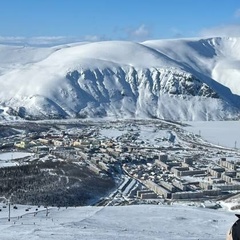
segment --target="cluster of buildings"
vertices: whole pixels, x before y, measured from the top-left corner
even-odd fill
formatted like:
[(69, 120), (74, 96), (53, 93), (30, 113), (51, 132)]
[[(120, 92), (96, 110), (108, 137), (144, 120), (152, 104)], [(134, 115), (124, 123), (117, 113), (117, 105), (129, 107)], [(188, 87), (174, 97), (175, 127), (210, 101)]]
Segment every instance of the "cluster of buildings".
[(201, 166), (197, 163), (195, 163), (191, 157), (186, 157), (182, 160), (170, 160), (167, 154), (161, 153), (158, 158), (153, 163), (144, 165), (135, 165), (125, 164), (124, 168), (127, 173), (134, 178), (138, 179), (138, 180), (147, 187), (144, 191), (139, 191), (138, 196), (143, 199), (161, 197), (174, 200), (177, 199), (191, 199), (214, 198), (222, 196), (234, 191), (240, 191), (240, 162), (236, 161), (229, 161), (225, 158), (221, 158), (212, 166)]

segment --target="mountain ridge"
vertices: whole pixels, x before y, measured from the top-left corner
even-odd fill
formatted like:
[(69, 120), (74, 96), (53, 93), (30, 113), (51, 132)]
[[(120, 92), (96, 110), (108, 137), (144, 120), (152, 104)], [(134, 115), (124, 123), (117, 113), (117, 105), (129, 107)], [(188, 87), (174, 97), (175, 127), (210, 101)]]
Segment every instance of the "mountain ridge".
[[(213, 120), (238, 119), (240, 111), (240, 91), (237, 80), (240, 75), (238, 68), (240, 48), (240, 38), (208, 38), (202, 39), (151, 40), (139, 43), (124, 41), (106, 41), (102, 42), (71, 44), (49, 47), (29, 47), (0, 45), (0, 80), (1, 86), (0, 107), (0, 115), (1, 119), (18, 118), (36, 119), (57, 118), (94, 117), (104, 117), (109, 116), (121, 118), (132, 117), (154, 117), (171, 120)], [(230, 72), (233, 67), (234, 72)]]

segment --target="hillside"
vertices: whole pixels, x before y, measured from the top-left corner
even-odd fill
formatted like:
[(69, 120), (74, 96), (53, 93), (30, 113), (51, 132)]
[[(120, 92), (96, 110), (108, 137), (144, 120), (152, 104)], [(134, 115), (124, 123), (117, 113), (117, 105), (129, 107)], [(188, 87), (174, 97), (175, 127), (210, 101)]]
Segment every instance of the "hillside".
[(7, 222), (8, 214), (8, 208), (1, 208), (0, 227), (2, 239), (10, 240), (23, 240), (28, 239), (39, 240), (43, 239), (50, 240), (71, 240), (75, 239), (96, 240), (107, 240), (111, 239), (128, 240), (133, 239), (150, 240), (154, 239), (165, 240), (198, 240), (204, 240), (209, 239), (214, 240), (225, 239), (227, 232), (230, 227), (236, 220), (235, 214), (224, 211), (182, 206), (150, 205), (111, 207), (97, 207), (57, 208), (44, 209), (42, 205), (37, 208), (17, 205), (18, 209), (11, 209), (11, 221)]
[(239, 71), (240, 55), (240, 38), (213, 38), (207, 39), (152, 40), (141, 43), (122, 41), (110, 41), (89, 43), (69, 44), (51, 47), (18, 46), (0, 45), (0, 82), (1, 86), (0, 105), (0, 115), (2, 119), (17, 118), (38, 119), (53, 118), (117, 117), (121, 118), (144, 117), (156, 117), (171, 120), (218, 120), (239, 118), (240, 108)]

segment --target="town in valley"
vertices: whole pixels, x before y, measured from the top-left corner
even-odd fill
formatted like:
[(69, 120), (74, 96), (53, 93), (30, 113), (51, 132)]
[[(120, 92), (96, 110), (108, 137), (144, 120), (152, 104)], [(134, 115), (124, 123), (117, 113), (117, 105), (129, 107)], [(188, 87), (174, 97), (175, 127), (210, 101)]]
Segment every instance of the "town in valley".
[(212, 144), (204, 140), (201, 135), (188, 132), (185, 128), (186, 124), (181, 122), (172, 122), (158, 119), (140, 120), (77, 120), (18, 121), (2, 122), (0, 126), (0, 178), (1, 200), (15, 204), (26, 204), (50, 206), (80, 206), (84, 205), (111, 206), (135, 204), (170, 204), (177, 201), (182, 201), (192, 204), (199, 204), (215, 208), (220, 207), (218, 201), (233, 197), (240, 192), (240, 154), (237, 148), (228, 148)]

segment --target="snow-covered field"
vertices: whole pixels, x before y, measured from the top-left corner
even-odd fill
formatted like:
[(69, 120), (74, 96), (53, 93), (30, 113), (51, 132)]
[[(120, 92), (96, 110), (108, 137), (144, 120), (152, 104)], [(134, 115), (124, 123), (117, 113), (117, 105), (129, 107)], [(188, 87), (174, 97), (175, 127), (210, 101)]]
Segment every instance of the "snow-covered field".
[(236, 148), (240, 149), (240, 121), (211, 121), (199, 122), (195, 121), (197, 122), (187, 122), (190, 126), (185, 128), (186, 130), (195, 134), (200, 134), (203, 139), (207, 141), (216, 145), (224, 146), (225, 147)]
[(51, 208), (47, 211), (44, 207), (40, 207), (37, 212), (34, 206), (26, 212), (27, 207), (22, 206), (18, 206), (18, 209), (11, 209), (11, 222), (8, 221), (8, 208), (2, 208), (0, 215), (0, 238), (6, 240), (24, 240), (28, 239), (35, 240), (77, 240), (81, 239), (90, 240), (111, 240), (115, 239), (120, 240), (175, 240), (179, 239), (184, 240), (208, 240), (206, 239), (216, 240), (225, 239), (227, 231), (236, 219), (233, 213), (222, 210), (213, 210), (187, 206), (143, 205), (138, 205), (134, 206), (110, 207), (90, 207), (64, 208)]
[(32, 155), (33, 155), (32, 153), (24, 152), (3, 152), (5, 153), (0, 153), (0, 167), (5, 167), (14, 166), (18, 165), (17, 162), (13, 161), (15, 160), (31, 156)]
[[(148, 146), (165, 147), (171, 146), (171, 142), (168, 141), (173, 133), (175, 137), (174, 140), (174, 144), (178, 143), (178, 139), (175, 135), (175, 134), (168, 130), (162, 130), (155, 127), (157, 126), (151, 125), (141, 125), (137, 130), (135, 129), (139, 135), (138, 137), (138, 141), (140, 142), (144, 141)], [(127, 129), (123, 130), (119, 130), (115, 128), (110, 128), (108, 129), (102, 129), (100, 132), (101, 135), (105, 137), (110, 138), (116, 139), (116, 138), (128, 133)]]
[(126, 133), (127, 132), (123, 130), (121, 131), (117, 129), (109, 128), (111, 129), (102, 129), (100, 132), (101, 135), (103, 136), (111, 139), (111, 138), (115, 139), (120, 136)]
[(13, 160), (23, 158), (29, 156), (33, 155), (31, 154), (33, 153), (23, 152), (7, 152), (3, 153), (0, 153), (0, 160)]

